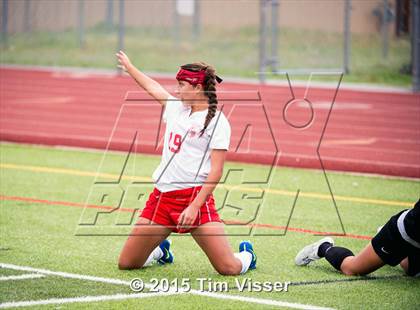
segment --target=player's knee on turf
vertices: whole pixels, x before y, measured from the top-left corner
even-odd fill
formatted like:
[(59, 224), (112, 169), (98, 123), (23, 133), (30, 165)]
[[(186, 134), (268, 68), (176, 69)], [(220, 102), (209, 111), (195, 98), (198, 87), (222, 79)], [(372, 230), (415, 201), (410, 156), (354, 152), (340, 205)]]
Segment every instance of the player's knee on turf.
[(351, 276), (364, 275), (368, 273), (366, 273), (360, 272), (354, 262), (354, 256), (349, 256), (343, 261), (340, 267), (341, 272), (346, 275)]
[(409, 271), (408, 258), (406, 258), (400, 262), (400, 265), (403, 270), (404, 270), (405, 274), (409, 275)]
[(124, 264), (125, 263), (118, 262), (118, 269), (121, 270), (128, 270), (130, 269), (128, 265)]
[(127, 270), (134, 269), (131, 267), (133, 266), (125, 262), (121, 261), (119, 261), (118, 264), (118, 269), (121, 270)]
[(240, 272), (241, 268), (237, 268), (239, 267), (235, 264), (233, 263), (227, 263), (219, 266), (215, 266), (216, 271), (220, 274), (223, 275), (236, 275), (240, 274)]
[(359, 273), (358, 273), (350, 267), (341, 267), (341, 272), (346, 275), (351, 276), (359, 275)]
[(118, 266), (119, 270), (128, 270), (141, 268), (143, 266), (129, 259), (124, 258), (120, 257), (118, 262)]

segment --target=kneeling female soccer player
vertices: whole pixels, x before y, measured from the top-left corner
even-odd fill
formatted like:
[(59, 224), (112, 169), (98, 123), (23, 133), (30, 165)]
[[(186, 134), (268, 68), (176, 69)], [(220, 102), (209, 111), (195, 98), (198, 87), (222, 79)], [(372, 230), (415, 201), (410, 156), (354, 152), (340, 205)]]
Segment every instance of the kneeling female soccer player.
[(118, 265), (120, 269), (134, 269), (149, 265), (154, 261), (164, 264), (173, 262), (173, 253), (169, 250), (170, 242), (166, 239), (172, 232), (183, 233), (189, 232), (205, 253), (214, 267), (222, 275), (237, 275), (256, 268), (256, 256), (250, 241), (242, 241), (239, 246), (239, 253), (233, 253), (224, 232), (224, 227), (215, 208), (215, 203), (212, 193), (222, 176), (225, 157), (230, 141), (230, 125), (225, 115), (217, 110), (216, 82), (221, 82), (213, 67), (202, 62), (183, 65), (177, 74), (178, 87), (176, 92), (180, 99), (172, 97), (159, 83), (145, 75), (132, 65), (126, 54), (121, 51), (116, 54), (120, 65), (138, 84), (164, 107), (163, 119), (166, 123), (163, 152), (160, 164), (153, 174), (155, 186), (138, 221), (121, 252)]
[(405, 210), (393, 216), (380, 230), (371, 241), (359, 254), (355, 255), (347, 248), (335, 246), (332, 238), (327, 237), (302, 249), (296, 256), (295, 261), (296, 265), (306, 265), (315, 260), (325, 257), (330, 264), (338, 270), (347, 275), (364, 275), (372, 272), (387, 264), (393, 266), (400, 264), (408, 276), (420, 276), (420, 199), (412, 209)]

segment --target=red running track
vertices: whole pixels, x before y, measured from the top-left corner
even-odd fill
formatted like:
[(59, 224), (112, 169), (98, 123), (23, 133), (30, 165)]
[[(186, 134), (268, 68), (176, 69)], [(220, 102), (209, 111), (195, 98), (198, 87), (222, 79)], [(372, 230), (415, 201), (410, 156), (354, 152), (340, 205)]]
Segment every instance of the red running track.
[[(219, 102), (231, 122), (232, 138), (228, 159), (247, 162), (306, 168), (322, 168), (317, 152), (317, 146), (324, 166), (327, 170), (351, 171), (420, 178), (420, 96), (410, 93), (359, 91), (339, 88), (333, 105), (335, 89), (293, 86), (291, 91), (290, 87), (224, 82), (219, 87)], [(136, 136), (135, 151), (156, 154), (161, 152), (161, 141), (164, 127), (160, 122), (161, 108), (144, 93), (130, 93), (125, 101), (127, 91), (138, 91), (136, 84), (128, 77), (100, 74), (88, 74), (66, 71), (57, 72), (44, 70), (0, 68), (1, 95), (0, 116), (0, 140), (51, 145), (62, 145), (128, 151)], [(169, 91), (175, 88), (174, 79), (158, 78)], [(301, 99), (307, 97), (308, 103)]]

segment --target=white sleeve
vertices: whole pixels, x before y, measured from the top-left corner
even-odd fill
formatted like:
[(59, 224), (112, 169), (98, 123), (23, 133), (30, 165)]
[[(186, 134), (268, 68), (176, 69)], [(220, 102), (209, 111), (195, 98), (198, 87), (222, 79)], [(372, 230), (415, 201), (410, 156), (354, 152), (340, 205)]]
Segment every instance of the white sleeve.
[(185, 108), (181, 100), (172, 96), (169, 96), (166, 102), (164, 111), (163, 116), (163, 121), (166, 123), (170, 122), (175, 119), (177, 118), (177, 117)]
[(209, 146), (210, 149), (221, 149), (228, 150), (229, 148), (231, 133), (231, 128), (229, 123), (224, 114), (220, 113), (220, 117), (217, 113), (213, 119), (215, 122), (215, 126), (216, 126), (213, 131), (213, 127), (210, 132), (211, 138)]

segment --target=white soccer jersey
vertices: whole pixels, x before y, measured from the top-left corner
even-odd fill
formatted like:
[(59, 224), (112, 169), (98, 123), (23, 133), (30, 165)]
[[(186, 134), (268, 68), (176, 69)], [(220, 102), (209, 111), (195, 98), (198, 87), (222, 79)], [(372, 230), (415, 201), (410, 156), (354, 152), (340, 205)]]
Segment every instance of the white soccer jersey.
[(162, 192), (166, 192), (186, 188), (202, 185), (206, 179), (211, 167), (210, 153), (212, 149), (223, 149), (228, 150), (230, 141), (231, 130), (228, 120), (222, 112), (217, 111), (214, 117), (201, 137), (200, 132), (203, 127), (207, 113), (207, 109), (202, 111), (195, 112), (191, 114), (191, 108), (185, 105), (181, 101), (172, 96), (168, 98), (163, 116), (166, 126), (164, 138), (164, 144), (161, 162), (154, 172), (152, 177), (158, 190)]

